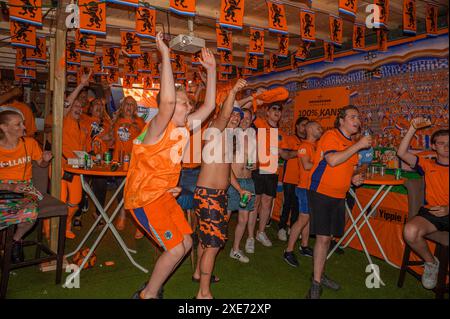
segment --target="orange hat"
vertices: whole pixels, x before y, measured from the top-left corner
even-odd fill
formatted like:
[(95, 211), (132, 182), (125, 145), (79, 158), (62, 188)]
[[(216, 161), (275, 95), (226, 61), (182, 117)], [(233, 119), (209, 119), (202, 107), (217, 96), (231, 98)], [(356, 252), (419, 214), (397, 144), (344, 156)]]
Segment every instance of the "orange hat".
[(258, 95), (255, 94), (253, 97), (254, 97), (253, 102), (253, 107), (255, 113), (257, 108), (256, 100), (259, 100), (264, 102), (265, 103), (270, 103), (282, 101), (286, 100), (289, 96), (289, 91), (285, 88), (281, 86), (273, 89), (269, 90), (268, 90)]

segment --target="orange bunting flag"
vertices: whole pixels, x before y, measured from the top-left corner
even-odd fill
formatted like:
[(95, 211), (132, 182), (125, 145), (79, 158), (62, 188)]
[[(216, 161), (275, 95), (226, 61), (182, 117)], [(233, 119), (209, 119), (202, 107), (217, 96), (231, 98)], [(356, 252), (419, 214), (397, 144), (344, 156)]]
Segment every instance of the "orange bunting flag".
[(143, 52), (139, 58), (138, 61), (138, 71), (142, 73), (151, 73), (151, 60), (152, 60), (151, 56), (152, 56), (151, 52)]
[[(201, 51), (199, 51), (197, 52), (192, 54), (191, 61), (192, 65), (201, 65), (200, 61), (201, 57)], [(218, 51), (221, 52), (227, 52), (225, 51)]]
[(139, 7), (136, 11), (136, 32), (139, 37), (155, 39), (156, 35), (156, 12), (155, 8), (149, 6), (143, 5), (139, 5)]
[(105, 36), (106, 34), (106, 3), (101, 0), (78, 0), (79, 11), (80, 25), (80, 31), (83, 33), (88, 33)]
[(353, 27), (353, 50), (360, 50), (365, 51), (365, 25), (360, 23), (355, 23)]
[(157, 62), (152, 62), (152, 69), (151, 67), (152, 73), (151, 72), (153, 79), (157, 79), (160, 78), (159, 63)]
[(67, 42), (66, 53), (66, 58), (67, 64), (71, 64), (80, 65), (81, 63), (81, 58), (80, 53), (76, 51), (76, 43), (74, 42)]
[(278, 56), (286, 58), (289, 54), (289, 39), (288, 35), (278, 35), (278, 41), (279, 47)]
[(295, 55), (291, 55), (291, 69), (296, 69), (300, 67), (301, 61), (298, 59), (296, 59)]
[(230, 65), (220, 65), (219, 68), (219, 72), (225, 74), (232, 74), (232, 66)]
[(46, 63), (47, 61), (46, 48), (47, 50), (46, 43), (46, 37), (44, 36), (38, 36), (36, 39), (36, 46), (34, 49), (30, 48), (27, 49), (27, 56), (28, 60), (34, 61), (42, 63)]
[(270, 58), (268, 59), (264, 58), (264, 73), (268, 73), (272, 72)]
[(66, 73), (71, 74), (76, 74), (78, 71), (78, 66), (74, 64), (67, 64), (66, 67)]
[(315, 42), (315, 14), (313, 11), (302, 9), (300, 12), (300, 38), (304, 41), (311, 42)]
[(140, 50), (140, 40), (139, 38), (134, 31), (121, 31), (121, 40), (122, 50), (127, 57), (139, 57), (141, 53)]
[(325, 58), (324, 62), (333, 62), (334, 60), (334, 45), (332, 42), (324, 41), (324, 58)]
[(333, 44), (340, 46), (342, 45), (343, 31), (343, 22), (342, 18), (337, 17), (333, 15), (329, 15), (329, 19), (330, 39)]
[(383, 28), (379, 28), (381, 29), (377, 29), (377, 37), (378, 51), (387, 51), (388, 49), (388, 33), (387, 29)]
[(298, 60), (305, 60), (309, 57), (310, 53), (310, 50), (311, 42), (309, 42), (301, 41), (298, 49), (295, 55), (295, 59)]
[(137, 74), (137, 64), (138, 60), (133, 58), (125, 58), (124, 65), (124, 71), (126, 75), (133, 75)]
[(426, 8), (426, 31), (427, 35), (432, 36), (436, 36), (438, 33), (438, 27), (437, 23), (438, 17), (438, 8), (435, 4), (427, 3)]
[(103, 67), (106, 68), (118, 68), (119, 66), (119, 60), (120, 48), (118, 47), (112, 47), (106, 48), (104, 46), (103, 51)]
[(375, 0), (375, 4), (378, 5), (379, 9), (379, 19), (376, 19), (376, 15), (375, 14), (374, 23), (374, 27), (376, 28), (387, 27), (388, 20), (389, 16), (389, 0)]
[(17, 48), (16, 51), (16, 66), (17, 68), (26, 69), (36, 69), (36, 63), (35, 61), (31, 61), (27, 59), (27, 49), (25, 48)]
[(269, 55), (269, 66), (272, 71), (276, 70), (278, 67), (278, 61), (279, 63), (278, 55), (272, 52)]
[(170, 0), (170, 11), (171, 11), (177, 14), (189, 16), (195, 16), (196, 8), (196, 1), (194, 0)]
[(151, 90), (153, 87), (153, 80), (151, 75), (147, 74), (143, 74), (142, 77), (143, 89), (146, 90)]
[(241, 30), (243, 25), (243, 18), (244, 14), (245, 0), (221, 0), (221, 13), (219, 23), (221, 27), (226, 27)]
[(225, 50), (232, 51), (232, 32), (221, 28), (217, 25), (216, 31), (217, 41), (217, 50)]
[(93, 69), (94, 75), (102, 75), (106, 74), (103, 69), (103, 56), (101, 55), (96, 55), (94, 58), (94, 67)]
[(227, 81), (228, 81), (228, 75), (220, 72), (218, 74), (218, 81), (222, 82)]
[(134, 7), (138, 7), (139, 0), (107, 0), (107, 2), (120, 4), (129, 6)]
[(409, 34), (415, 35), (417, 31), (416, 16), (416, 1), (414, 0), (403, 0), (403, 32)]
[(223, 65), (232, 65), (233, 63), (233, 59), (232, 52), (230, 51), (221, 50), (223, 51), (219, 51), (220, 55), (220, 64)]
[(137, 78), (137, 75), (133, 76), (128, 74), (123, 76), (123, 85), (122, 83), (123, 88), (130, 89), (132, 89), (135, 82)]
[(107, 78), (107, 82), (110, 84), (114, 84), (118, 82), (119, 78), (119, 74), (118, 69), (110, 68), (112, 69), (108, 69)]
[(344, 15), (351, 16), (349, 17), (355, 18), (357, 13), (357, 8), (358, 8), (357, 4), (357, 0), (339, 0), (339, 13), (341, 13)]
[(245, 60), (245, 68), (253, 70), (257, 70), (258, 66), (257, 56), (249, 53), (250, 52), (247, 52)]
[(268, 16), (269, 22), (269, 31), (274, 32), (285, 34), (289, 33), (288, 32), (287, 22), (286, 18), (285, 9), (283, 4), (272, 1), (266, 1), (268, 8), (269, 18)]
[(264, 55), (264, 29), (260, 28), (252, 27), (250, 29), (250, 40), (249, 51), (251, 54), (260, 55)]
[(42, 26), (42, 0), (8, 0), (9, 10), (9, 14), (10, 20), (31, 24), (37, 26)]
[(76, 51), (83, 54), (87, 54), (94, 55), (96, 51), (96, 35), (90, 34), (84, 34), (79, 31), (81, 30), (76, 30)]
[(29, 48), (36, 48), (36, 27), (28, 24), (11, 20), (10, 23), (11, 45), (13, 46)]
[(184, 56), (180, 54), (175, 53), (174, 55), (173, 53), (172, 69), (174, 74), (180, 74), (184, 73)]

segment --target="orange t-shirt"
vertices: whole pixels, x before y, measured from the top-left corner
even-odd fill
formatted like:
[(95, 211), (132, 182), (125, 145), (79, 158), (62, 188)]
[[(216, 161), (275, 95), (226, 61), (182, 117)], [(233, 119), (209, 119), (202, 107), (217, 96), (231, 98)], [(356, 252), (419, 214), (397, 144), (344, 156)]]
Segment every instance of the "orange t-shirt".
[(337, 129), (332, 129), (324, 133), (324, 134), (318, 143), (315, 156), (313, 160), (314, 164), (311, 170), (310, 190), (335, 198), (345, 198), (351, 184), (351, 180), (354, 173), (354, 168), (358, 161), (358, 155), (356, 153), (343, 163), (334, 167), (329, 166), (326, 161), (325, 156), (330, 153), (343, 151), (354, 144), (352, 140), (346, 137)]
[(7, 105), (15, 108), (21, 111), (24, 117), (24, 122), (26, 129), (26, 136), (32, 137), (35, 133), (37, 130), (35, 122), (35, 118), (33, 113), (30, 107), (24, 103), (16, 101), (11, 102), (13, 103), (7, 104)]
[[(142, 208), (158, 199), (170, 189), (177, 186), (181, 169), (181, 158), (177, 161), (172, 160), (171, 154), (174, 147), (180, 147), (179, 149), (184, 150), (188, 137), (177, 138), (171, 137), (171, 133), (178, 128), (170, 121), (162, 138), (157, 143), (152, 145), (142, 144), (136, 139), (133, 146), (129, 170), (128, 171), (124, 193), (125, 205), (126, 209)], [(152, 125), (150, 121), (148, 125)]]
[[(299, 165), (297, 157), (285, 161), (283, 181), (285, 183), (296, 185), (299, 183)], [(301, 144), (301, 140), (295, 135), (287, 136), (283, 143), (280, 142), (280, 148), (289, 150), (294, 151), (298, 151)]]
[(13, 180), (18, 181), (27, 180), (31, 180), (32, 176), (32, 160), (36, 161), (42, 159), (42, 151), (36, 140), (26, 136), (24, 139), (20, 139), (18, 145), (13, 149), (11, 150), (0, 148), (0, 180)]
[(298, 174), (299, 179), (298, 186), (300, 188), (307, 189), (310, 182), (310, 178), (311, 170), (305, 170), (302, 163), (301, 162), (301, 158), (306, 156), (313, 160), (316, 152), (316, 143), (312, 143), (306, 140), (303, 140), (299, 147), (298, 154), (298, 159), (296, 159), (298, 162), (298, 170), (299, 176)]
[(85, 129), (87, 133), (86, 146), (88, 152), (94, 151), (95, 154), (102, 154), (107, 151), (108, 151), (109, 147), (109, 143), (105, 142), (102, 138), (109, 133), (111, 129), (111, 125), (109, 121), (105, 120), (101, 121), (98, 117), (94, 117), (86, 116), (81, 123), (81, 127)]
[(86, 134), (84, 130), (82, 130), (80, 123), (76, 120), (69, 114), (64, 117), (63, 124), (62, 149), (63, 155), (66, 159), (71, 158), (75, 158), (77, 157), (73, 151), (82, 151), (86, 149)]
[[(278, 150), (279, 144), (285, 143), (287, 136), (282, 130), (278, 128), (278, 141), (277, 145), (270, 145), (270, 129), (272, 128), (266, 120), (257, 117), (253, 123), (256, 128), (260, 129), (266, 129), (266, 135), (265, 142), (266, 140), (265, 149), (265, 157), (268, 158), (266, 161), (262, 162), (260, 158), (258, 158), (259, 164), (259, 169), (268, 173), (273, 174), (279, 174), (279, 168), (278, 164), (279, 156)], [(260, 152), (259, 143), (263, 141), (258, 136), (258, 153)], [(276, 163), (276, 168), (272, 166), (271, 167), (270, 163)]]
[(438, 206), (449, 206), (449, 166), (438, 163), (436, 159), (427, 159), (423, 157), (418, 157), (416, 164), (416, 168), (419, 174), (423, 176), (425, 180), (425, 204), (427, 207)]
[(114, 123), (113, 130), (114, 137), (115, 141), (113, 159), (118, 160), (121, 153), (126, 155), (126, 153), (131, 154), (133, 146), (133, 141), (141, 132), (145, 126), (145, 123), (143, 119), (137, 116), (134, 120), (130, 119), (120, 118)]

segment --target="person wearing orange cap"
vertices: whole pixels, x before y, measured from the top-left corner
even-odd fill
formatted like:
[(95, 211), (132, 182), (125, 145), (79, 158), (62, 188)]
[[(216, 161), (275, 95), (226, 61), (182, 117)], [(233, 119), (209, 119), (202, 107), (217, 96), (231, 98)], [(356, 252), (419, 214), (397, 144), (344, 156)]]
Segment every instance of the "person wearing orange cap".
[(176, 91), (171, 65), (169, 49), (163, 40), (163, 35), (160, 31), (156, 37), (156, 46), (161, 55), (162, 60), (161, 77), (161, 87), (158, 100), (159, 110), (156, 116), (147, 124), (145, 129), (139, 137), (134, 141), (129, 170), (127, 176), (124, 194), (125, 206), (139, 225), (164, 251), (157, 260), (150, 278), (132, 297), (138, 299), (162, 298), (162, 289), (163, 285), (192, 247), (192, 230), (175, 198), (182, 190), (177, 186), (181, 168), (180, 162), (189, 137), (188, 129), (192, 129), (194, 120), (205, 121), (214, 110), (215, 106), (216, 82), (216, 65), (213, 53), (207, 49), (203, 47), (201, 63), (207, 72), (207, 84), (205, 104), (196, 111), (192, 113), (192, 106), (186, 92), (181, 88)]

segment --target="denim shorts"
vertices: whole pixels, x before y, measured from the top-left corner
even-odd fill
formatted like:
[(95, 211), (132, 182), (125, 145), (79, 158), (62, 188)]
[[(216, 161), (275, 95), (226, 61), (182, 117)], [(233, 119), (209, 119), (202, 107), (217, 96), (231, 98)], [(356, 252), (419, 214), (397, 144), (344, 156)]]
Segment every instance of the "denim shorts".
[(239, 184), (241, 188), (248, 191), (252, 193), (252, 197), (245, 208), (241, 208), (239, 205), (240, 199), (240, 194), (231, 184), (228, 190), (228, 211), (243, 210), (250, 211), (254, 210), (255, 194), (255, 190), (254, 183), (252, 178), (237, 179)]

